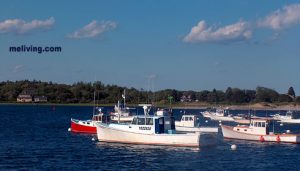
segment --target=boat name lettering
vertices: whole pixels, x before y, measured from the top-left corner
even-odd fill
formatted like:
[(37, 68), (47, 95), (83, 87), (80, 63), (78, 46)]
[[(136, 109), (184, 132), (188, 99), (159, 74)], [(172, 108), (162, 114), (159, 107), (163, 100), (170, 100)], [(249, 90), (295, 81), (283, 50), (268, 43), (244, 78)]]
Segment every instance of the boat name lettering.
[(140, 130), (151, 130), (151, 127), (140, 126), (139, 129)]

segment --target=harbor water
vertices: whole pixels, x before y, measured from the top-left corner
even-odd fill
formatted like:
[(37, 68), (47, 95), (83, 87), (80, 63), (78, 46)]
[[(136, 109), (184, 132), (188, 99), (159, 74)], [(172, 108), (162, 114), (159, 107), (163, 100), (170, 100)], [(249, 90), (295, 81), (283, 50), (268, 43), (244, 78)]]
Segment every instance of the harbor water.
[[(299, 170), (300, 166), (300, 145), (279, 143), (254, 142), (239, 140), (223, 140), (221, 131), (218, 136), (218, 144), (214, 147), (192, 148), (161, 146), (138, 145), (98, 142), (95, 135), (79, 134), (72, 133), (68, 131), (70, 124), (70, 118), (83, 119), (90, 119), (92, 115), (92, 107), (76, 106), (19, 105), (0, 105), (0, 170), (202, 170), (256, 170)], [(283, 132), (289, 130), (299, 133), (300, 125), (286, 125), (280, 126), (279, 123), (275, 123), (274, 130)], [(195, 109), (177, 109), (173, 112), (177, 121), (183, 113), (200, 115), (201, 110)], [(205, 126), (218, 126), (219, 122), (208, 120), (201, 117), (200, 125)], [(256, 116), (268, 116), (278, 111), (256, 111)], [(248, 111), (230, 111), (234, 114), (241, 113), (248, 113)], [(236, 150), (231, 149), (232, 144), (236, 144)], [(112, 108), (107, 107), (106, 112), (109, 112)]]

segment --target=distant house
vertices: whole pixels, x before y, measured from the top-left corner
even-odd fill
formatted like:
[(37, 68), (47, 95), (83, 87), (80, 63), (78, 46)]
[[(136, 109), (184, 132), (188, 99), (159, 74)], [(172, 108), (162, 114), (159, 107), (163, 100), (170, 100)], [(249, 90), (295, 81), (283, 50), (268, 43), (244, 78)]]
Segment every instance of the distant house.
[(192, 102), (192, 100), (191, 95), (186, 95), (188, 96), (184, 95), (182, 97), (181, 95), (180, 101), (183, 102)]
[(27, 94), (20, 94), (19, 96), (18, 94), (17, 101), (18, 102), (24, 103), (28, 103), (32, 102), (32, 96)]
[(34, 98), (34, 102), (37, 103), (43, 103), (47, 102), (47, 97), (45, 96), (35, 96)]

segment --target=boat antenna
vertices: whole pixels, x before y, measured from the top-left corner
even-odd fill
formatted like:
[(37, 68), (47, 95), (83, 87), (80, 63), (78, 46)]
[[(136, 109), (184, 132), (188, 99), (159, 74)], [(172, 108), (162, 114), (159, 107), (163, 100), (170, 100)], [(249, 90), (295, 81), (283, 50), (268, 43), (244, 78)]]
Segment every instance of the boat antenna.
[(93, 99), (94, 103), (93, 101), (93, 117), (95, 114), (95, 99), (96, 93), (94, 88), (94, 93), (93, 97), (94, 95)]
[(124, 89), (124, 94), (123, 92), (122, 97), (124, 100), (124, 109), (126, 109), (126, 96), (125, 92), (126, 94), (126, 89)]
[(274, 132), (274, 119), (272, 119), (273, 121), (273, 134)]

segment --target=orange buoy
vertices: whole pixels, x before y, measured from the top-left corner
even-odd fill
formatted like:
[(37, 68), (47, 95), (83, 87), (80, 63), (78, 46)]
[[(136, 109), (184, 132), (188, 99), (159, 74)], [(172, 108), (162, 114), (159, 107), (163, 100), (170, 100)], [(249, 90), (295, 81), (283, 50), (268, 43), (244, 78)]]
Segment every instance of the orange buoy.
[(280, 142), (280, 138), (279, 135), (277, 135), (276, 140), (278, 142)]
[(263, 136), (260, 136), (260, 141), (262, 142), (266, 141), (265, 140)]

